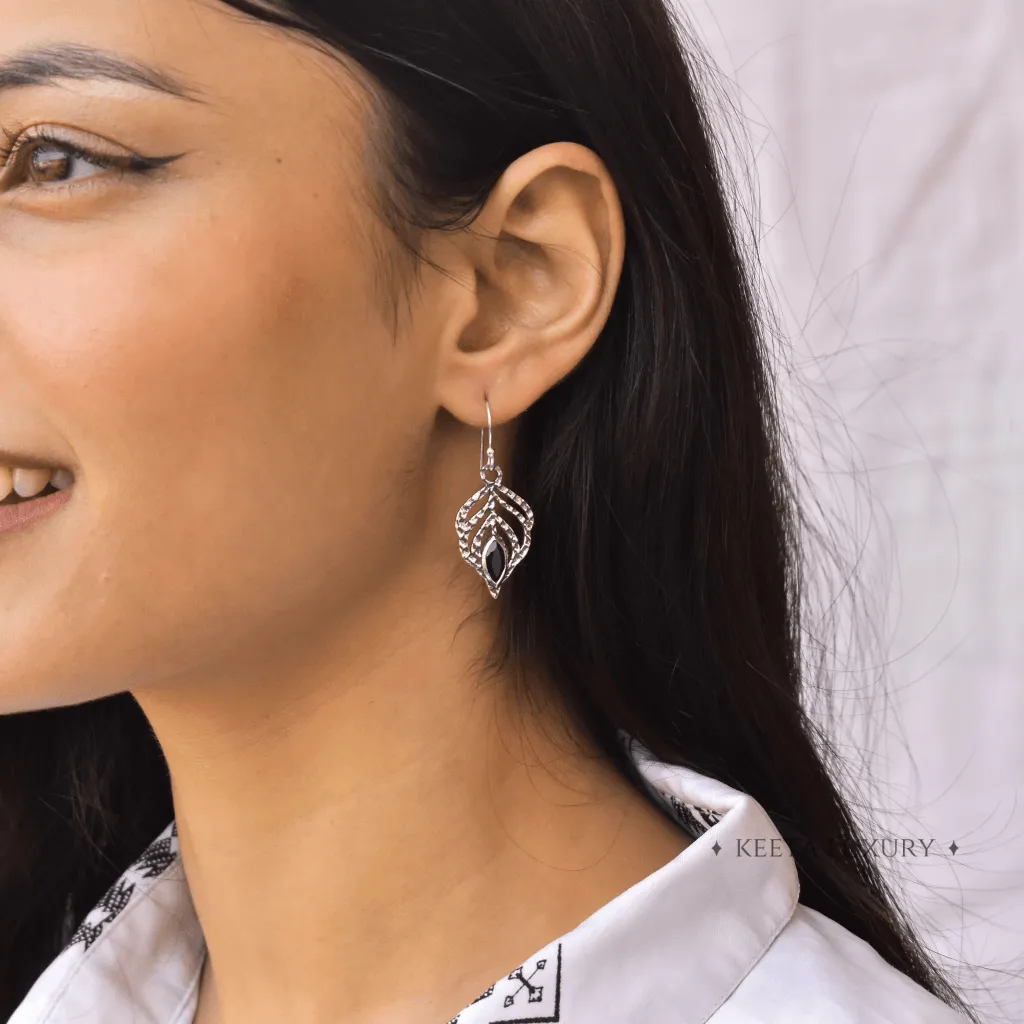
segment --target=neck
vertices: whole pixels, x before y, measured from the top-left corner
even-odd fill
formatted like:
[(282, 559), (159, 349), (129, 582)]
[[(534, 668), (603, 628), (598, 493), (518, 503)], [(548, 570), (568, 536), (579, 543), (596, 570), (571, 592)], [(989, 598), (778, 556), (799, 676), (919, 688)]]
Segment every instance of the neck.
[(298, 636), (270, 651), (264, 643), (241, 662), (135, 694), (163, 747), (171, 773), (183, 865), (210, 954), (203, 982), (216, 990), (217, 1019), (227, 1022), (448, 1020), (476, 997), (481, 989), (680, 851), (687, 841), (600, 759), (558, 741), (550, 724), (517, 717), (508, 703), (509, 677), (479, 672), (495, 623), (485, 612), (467, 619), (464, 599), (438, 588), (437, 599), (415, 601), (413, 587), (364, 612), (345, 628)]

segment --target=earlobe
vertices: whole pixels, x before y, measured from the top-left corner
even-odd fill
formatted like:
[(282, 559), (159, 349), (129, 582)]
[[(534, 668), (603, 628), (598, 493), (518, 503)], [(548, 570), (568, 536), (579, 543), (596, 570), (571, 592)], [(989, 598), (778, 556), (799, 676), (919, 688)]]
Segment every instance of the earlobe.
[(498, 182), (473, 225), (466, 229), (463, 249), (474, 265), (477, 313), (460, 333), (456, 344), (442, 354), (440, 403), (462, 421), (480, 426), (483, 393), (489, 394), (496, 424), (518, 415), (573, 369), (588, 352), (605, 326), (618, 285), (624, 256), (624, 224), (617, 191), (604, 164), (593, 151), (573, 143), (554, 143), (529, 152), (512, 164)]

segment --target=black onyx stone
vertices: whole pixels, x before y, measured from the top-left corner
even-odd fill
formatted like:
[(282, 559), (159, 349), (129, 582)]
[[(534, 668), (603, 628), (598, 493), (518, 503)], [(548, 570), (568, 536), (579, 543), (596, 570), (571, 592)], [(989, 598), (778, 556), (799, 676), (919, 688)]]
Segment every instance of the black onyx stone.
[(484, 564), (488, 575), (493, 583), (497, 584), (501, 579), (505, 569), (506, 563), (505, 553), (495, 538), (491, 537), (485, 546), (483, 552)]

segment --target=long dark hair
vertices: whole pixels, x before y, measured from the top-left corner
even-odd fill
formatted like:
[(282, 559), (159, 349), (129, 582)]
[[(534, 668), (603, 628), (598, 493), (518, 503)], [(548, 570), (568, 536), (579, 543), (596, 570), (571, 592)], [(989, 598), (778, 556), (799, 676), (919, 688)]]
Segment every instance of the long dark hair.
[[(867, 941), (893, 966), (968, 1015), (971, 1011), (929, 958), (871, 858), (852, 813), (836, 787), (830, 748), (804, 710), (799, 628), (802, 598), (798, 523), (760, 317), (737, 235), (692, 48), (664, 0), (320, 0), (279, 3), (225, 0), (236, 12), (291, 29), (350, 58), (370, 75), (381, 117), (374, 141), (381, 213), (412, 255), (420, 230), (469, 224), (505, 168), (520, 155), (551, 141), (574, 141), (600, 154), (619, 189), (628, 231), (623, 276), (606, 329), (581, 364), (520, 417), (508, 477), (536, 510), (535, 548), (503, 590), (493, 662), (538, 670), (570, 711), (577, 728), (636, 782), (617, 735), (625, 729), (664, 761), (686, 765), (749, 793), (764, 807), (794, 851), (803, 901)], [(130, 694), (0, 719), (0, 1013), (10, 1012), (103, 891), (173, 815), (168, 772), (155, 736)]]

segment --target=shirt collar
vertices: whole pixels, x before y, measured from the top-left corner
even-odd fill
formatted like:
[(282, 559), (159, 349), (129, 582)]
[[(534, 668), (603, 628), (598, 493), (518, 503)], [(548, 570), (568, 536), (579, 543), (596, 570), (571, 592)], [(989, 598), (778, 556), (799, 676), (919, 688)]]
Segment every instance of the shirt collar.
[[(785, 843), (765, 811), (749, 796), (686, 768), (657, 762), (639, 743), (628, 741), (629, 751), (648, 787), (695, 840), (674, 859), (603, 906), (574, 929), (552, 942), (481, 993), (450, 1024), (616, 1024), (640, 1020), (648, 1024), (703, 1024), (736, 988), (792, 916), (800, 893), (796, 869)], [(190, 1024), (194, 1015), (205, 944), (181, 865), (176, 827), (173, 821), (115, 883), (40, 977), (8, 1024), (105, 1024), (122, 1019), (157, 1024)]]

